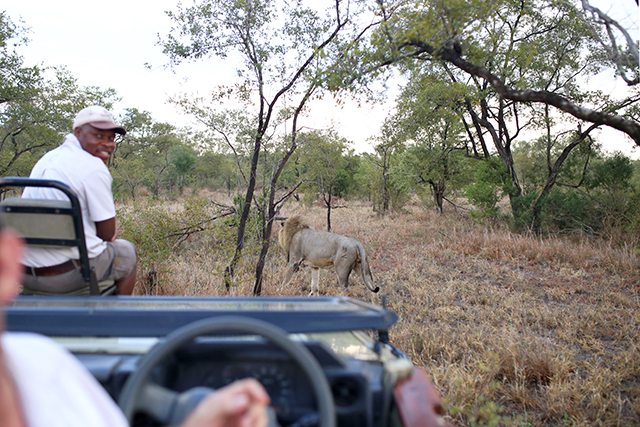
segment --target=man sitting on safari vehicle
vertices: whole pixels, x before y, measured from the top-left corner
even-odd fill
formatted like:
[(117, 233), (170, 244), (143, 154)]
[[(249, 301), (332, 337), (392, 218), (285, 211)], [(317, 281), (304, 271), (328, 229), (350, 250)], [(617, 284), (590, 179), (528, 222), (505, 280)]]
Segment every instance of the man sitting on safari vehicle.
[[(97, 281), (115, 280), (116, 294), (131, 294), (136, 280), (137, 258), (133, 244), (125, 240), (116, 239), (116, 212), (111, 188), (112, 177), (106, 165), (116, 146), (115, 141), (116, 134), (125, 135), (125, 129), (116, 123), (110, 112), (101, 106), (89, 106), (78, 112), (73, 123), (73, 133), (68, 134), (61, 145), (43, 156), (33, 168), (30, 178), (57, 180), (69, 185), (80, 201), (86, 244), (91, 267), (95, 270)], [(80, 293), (88, 287), (81, 273), (77, 248), (28, 248), (23, 258), (24, 270), (23, 285), (30, 290), (47, 293)], [(66, 200), (66, 196), (61, 192), (52, 188), (26, 187), (22, 198), (53, 199)]]

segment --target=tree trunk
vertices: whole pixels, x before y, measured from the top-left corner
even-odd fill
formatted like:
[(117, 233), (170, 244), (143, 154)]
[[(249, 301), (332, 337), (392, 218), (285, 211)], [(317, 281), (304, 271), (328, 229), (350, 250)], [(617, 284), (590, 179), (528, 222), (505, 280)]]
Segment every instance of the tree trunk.
[(271, 235), (273, 220), (275, 216), (275, 210), (271, 200), (270, 195), (267, 199), (267, 204), (262, 211), (263, 212), (262, 219), (262, 234), (261, 238), (262, 242), (261, 249), (258, 260), (256, 264), (254, 288), (253, 292), (254, 296), (258, 296), (261, 294), (262, 286), (262, 282), (264, 267), (266, 263), (266, 259), (270, 245), (270, 241), (269, 236)]
[(530, 226), (532, 231), (537, 235), (541, 234), (542, 222), (542, 218), (541, 218), (543, 203), (544, 198), (543, 198), (541, 193), (534, 203), (532, 207), (531, 213), (532, 217)]
[(387, 152), (385, 151), (383, 158), (383, 192), (382, 215), (386, 214), (389, 210), (390, 204), (389, 177), (389, 169)]
[[(545, 185), (538, 196), (533, 203), (531, 211), (531, 222), (530, 226), (532, 231), (536, 234), (540, 234), (542, 225), (541, 215), (544, 204), (544, 201), (551, 191), (555, 184), (561, 168), (563, 164), (569, 156), (571, 152), (587, 139), (590, 138), (589, 133), (597, 127), (597, 125), (592, 125), (585, 131), (578, 134), (575, 141), (566, 146), (556, 160), (553, 165), (549, 165), (549, 173)], [(548, 146), (551, 147), (551, 141), (548, 141)], [(587, 159), (584, 170), (586, 171)]]
[(226, 291), (229, 291), (234, 279), (236, 266), (240, 259), (243, 248), (246, 228), (256, 184), (256, 174), (261, 146), (262, 133), (258, 133), (255, 140), (251, 165), (250, 175), (243, 206), (237, 233), (236, 247), (233, 258), (225, 270), (224, 279)]
[(331, 192), (330, 192), (325, 202), (327, 209), (327, 214), (326, 218), (327, 222), (327, 231), (330, 232), (332, 231), (331, 218), (332, 200), (332, 196)]
[(433, 194), (434, 202), (435, 202), (438, 213), (441, 214), (443, 213), (443, 207), (444, 197), (446, 186), (443, 182), (437, 182), (430, 180), (429, 181)]
[(439, 189), (435, 194), (435, 199), (437, 207), (438, 213), (442, 214), (443, 212), (443, 199), (444, 199), (442, 190), (441, 192)]

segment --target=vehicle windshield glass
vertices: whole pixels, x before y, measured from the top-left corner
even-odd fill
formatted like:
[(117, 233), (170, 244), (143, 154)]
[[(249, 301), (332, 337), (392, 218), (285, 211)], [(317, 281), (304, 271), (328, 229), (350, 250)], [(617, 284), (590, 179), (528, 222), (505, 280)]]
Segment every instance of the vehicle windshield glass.
[[(73, 353), (94, 354), (144, 354), (160, 340), (154, 337), (70, 337), (54, 337), (52, 338)], [(304, 334), (290, 334), (292, 340), (301, 342), (310, 341), (320, 341), (339, 355), (369, 361), (378, 360), (379, 356), (373, 349), (374, 340), (365, 332), (361, 331), (347, 331), (343, 332), (335, 332)], [(216, 337), (207, 339), (220, 340), (252, 340), (256, 337), (233, 336), (235, 337)]]
[(359, 360), (364, 360), (371, 361), (379, 359), (379, 355), (373, 349), (374, 342), (370, 335), (363, 331), (351, 331), (345, 332), (314, 333), (308, 335), (313, 339), (323, 342), (334, 351), (337, 355), (352, 357)]

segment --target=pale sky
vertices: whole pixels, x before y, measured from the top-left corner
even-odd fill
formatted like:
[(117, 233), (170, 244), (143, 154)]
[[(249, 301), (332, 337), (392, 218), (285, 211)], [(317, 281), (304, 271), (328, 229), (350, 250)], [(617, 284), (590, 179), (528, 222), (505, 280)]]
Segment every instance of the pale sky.
[[(166, 35), (171, 24), (163, 11), (175, 9), (179, 0), (111, 0), (104, 2), (81, 0), (3, 0), (2, 7), (15, 23), (20, 19), (30, 31), (28, 45), (19, 50), (29, 65), (65, 66), (80, 84), (115, 89), (122, 100), (113, 110), (133, 107), (150, 112), (155, 120), (181, 125), (190, 124), (189, 118), (180, 115), (175, 107), (166, 101), (169, 96), (184, 92), (205, 95), (214, 85), (232, 77), (233, 69), (228, 67), (213, 68), (210, 59), (194, 64), (181, 64), (174, 73), (161, 67), (169, 61), (156, 44), (159, 34)], [(380, 126), (392, 107), (392, 103), (358, 107), (354, 101), (339, 107), (331, 98), (313, 105), (314, 117), (304, 124), (311, 127), (335, 127), (341, 135), (354, 142), (357, 150), (371, 151), (367, 138), (377, 135)], [(635, 18), (637, 35), (638, 9), (632, 0), (592, 0), (592, 4), (627, 22)], [(640, 158), (640, 150), (635, 149), (631, 139), (613, 130), (607, 138), (609, 149), (623, 150), (635, 158)], [(611, 91), (627, 90), (621, 81), (611, 87)], [(145, 62), (155, 66), (153, 70), (145, 69)], [(184, 4), (190, 4), (190, 0), (184, 0)], [(396, 94), (390, 92), (390, 99)]]

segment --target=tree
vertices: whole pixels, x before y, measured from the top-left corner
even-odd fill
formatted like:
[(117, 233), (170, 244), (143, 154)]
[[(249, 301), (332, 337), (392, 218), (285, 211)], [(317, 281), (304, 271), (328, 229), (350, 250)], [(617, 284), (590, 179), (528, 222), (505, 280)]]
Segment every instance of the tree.
[(115, 186), (126, 185), (133, 196), (135, 189), (143, 185), (148, 187), (152, 192), (154, 196), (158, 196), (163, 187), (168, 187), (167, 182), (172, 171), (172, 147), (185, 143), (187, 136), (179, 134), (173, 125), (155, 122), (149, 112), (139, 110), (135, 108), (127, 109), (121, 122), (128, 131), (126, 135), (118, 140), (116, 150), (111, 160), (111, 165), (114, 177)]
[(112, 89), (103, 90), (93, 87), (79, 87), (75, 79), (63, 68), (25, 67), (23, 58), (18, 52), (19, 48), (27, 43), (25, 30), (12, 22), (5, 12), (0, 12), (0, 175), (27, 175), (35, 162), (45, 152), (59, 144), (63, 135), (71, 130), (72, 120), (77, 111), (89, 104), (100, 103), (108, 107), (115, 98), (115, 93)]
[[(564, 164), (575, 149), (583, 146), (583, 152), (586, 153), (582, 170), (582, 175), (586, 172), (590, 158), (591, 148), (593, 141), (589, 133), (595, 128), (595, 124), (591, 126), (583, 132), (580, 128), (577, 132), (570, 132), (567, 138), (562, 134), (552, 138), (551, 131), (547, 124), (547, 133), (544, 139), (545, 143), (545, 152), (547, 177), (543, 187), (533, 201), (531, 211), (531, 223), (530, 227), (535, 233), (539, 234), (541, 230), (541, 215), (544, 201), (547, 197), (556, 183)], [(563, 139), (567, 139), (567, 142), (561, 144), (562, 149), (553, 162), (554, 150), (558, 151), (558, 142)], [(548, 113), (548, 108), (545, 108), (546, 123), (551, 122)], [(579, 176), (580, 183), (583, 178)]]
[(460, 154), (468, 153), (468, 147), (462, 137), (464, 130), (461, 111), (464, 105), (465, 87), (459, 84), (446, 82), (427, 74), (413, 74), (398, 98), (396, 113), (387, 119), (382, 132), (391, 135), (390, 139), (409, 145), (403, 156), (405, 174), (412, 177), (416, 185), (428, 185), (438, 212), (443, 213), (443, 204), (450, 184), (456, 180), (462, 169)]
[[(556, 107), (553, 117), (561, 117), (556, 123), (569, 123), (577, 129), (594, 129), (605, 124), (626, 133), (640, 146), (640, 127), (637, 109), (639, 98), (633, 95), (623, 99), (610, 99), (606, 94), (586, 90), (578, 83), (606, 68), (616, 66), (607, 50), (603, 49), (597, 26), (573, 1), (548, 1), (535, 3), (510, 0), (490, 2), (435, 2), (426, 0), (409, 4), (399, 1), (377, 2), (382, 23), (369, 40), (371, 49), (364, 57), (365, 70), (377, 70), (388, 65), (399, 65), (403, 69), (432, 75), (442, 79), (445, 74), (450, 81), (466, 85), (464, 125), (474, 154), (488, 155), (484, 139), (488, 137), (511, 177), (509, 194), (512, 210), (516, 223), (525, 223), (521, 220), (528, 214), (521, 199), (523, 195), (513, 158), (512, 146), (524, 130), (532, 131), (544, 129), (545, 114), (539, 105)], [(553, 132), (566, 132), (567, 128), (559, 129), (555, 126)], [(571, 151), (571, 142), (567, 141), (566, 150)]]
[[(543, 137), (517, 146), (516, 156), (523, 181), (523, 187), (526, 195), (525, 199), (530, 205), (530, 215), (527, 219), (533, 230), (539, 233), (543, 231), (564, 232), (577, 229), (591, 234), (600, 233), (606, 230), (613, 235), (623, 230), (637, 228), (637, 210), (633, 206), (638, 193), (633, 184), (633, 170), (632, 163), (628, 157), (618, 153), (611, 155), (604, 154), (598, 144), (589, 137), (583, 139), (584, 133), (569, 132), (559, 137), (571, 141), (568, 145)], [(562, 168), (556, 167), (559, 162), (563, 164)]]
[(397, 141), (386, 139), (383, 136), (375, 146), (375, 151), (377, 155), (375, 162), (380, 171), (380, 197), (381, 202), (379, 211), (383, 216), (389, 211), (391, 204), (391, 165), (393, 157), (399, 149)]
[[(633, 118), (624, 116), (624, 109), (639, 101), (633, 97), (596, 109), (581, 105), (582, 98), (571, 92), (545, 87), (549, 83), (569, 85), (567, 78), (596, 72), (603, 66), (616, 66), (610, 52), (603, 51), (600, 44), (602, 37), (584, 29), (588, 26), (594, 31), (598, 28), (592, 25), (571, 1), (548, 1), (535, 4), (509, 0), (490, 2), (466, 2), (444, 3), (424, 1), (409, 6), (398, 2), (378, 2), (386, 19), (378, 40), (389, 42), (381, 52), (387, 64), (408, 58), (448, 64), (467, 74), (470, 78), (484, 80), (500, 99), (524, 103), (540, 103), (552, 106), (579, 119), (598, 125), (610, 126), (627, 134), (640, 146), (640, 123)], [(518, 71), (535, 71), (544, 74), (537, 84), (524, 85), (522, 79), (516, 79)], [(514, 60), (505, 69), (501, 63), (505, 52), (515, 53)], [(567, 75), (566, 64), (574, 62), (572, 75)], [(545, 75), (551, 73), (553, 80)]]
[(499, 215), (498, 202), (509, 192), (508, 188), (510, 183), (509, 174), (504, 165), (497, 157), (491, 157), (483, 161), (478, 162), (472, 170), (470, 182), (464, 188), (464, 193), (474, 208), (471, 212), (471, 216), (480, 219), (497, 219)]
[(184, 189), (184, 188), (195, 169), (197, 157), (193, 148), (186, 144), (178, 144), (172, 146), (169, 151), (169, 158), (171, 166), (171, 170), (172, 182), (176, 183), (181, 195)]
[(363, 153), (357, 169), (354, 174), (354, 180), (361, 193), (365, 190), (368, 198), (372, 203), (373, 211), (380, 215), (384, 215), (390, 211), (400, 211), (409, 200), (415, 189), (415, 182), (404, 173), (402, 161), (406, 148), (402, 143), (387, 139), (384, 135), (374, 139), (375, 143), (374, 148), (375, 154)]
[(153, 181), (152, 170), (149, 169), (141, 156), (132, 156), (118, 161), (118, 168), (112, 169), (113, 183), (113, 190), (115, 198), (125, 198), (127, 194), (131, 199), (135, 200), (139, 189)]
[(340, 137), (334, 132), (313, 132), (300, 135), (300, 162), (304, 169), (302, 176), (306, 187), (313, 196), (319, 195), (327, 211), (326, 217), (327, 225), (327, 231), (331, 231), (331, 212), (334, 203), (333, 197), (339, 194), (339, 186), (342, 180), (347, 163), (343, 153), (346, 149), (347, 141)]
[[(162, 43), (164, 51), (175, 65), (182, 61), (212, 57), (238, 59), (240, 63), (236, 69), (240, 81), (231, 86), (220, 88), (212, 99), (217, 102), (227, 98), (242, 103), (252, 114), (250, 165), (234, 255), (226, 269), (225, 286), (230, 287), (244, 246), (245, 230), (256, 187), (258, 165), (264, 141), (276, 130), (273, 126), (286, 120), (290, 128), (287, 135), (288, 149), (284, 150), (282, 159), (273, 171), (268, 188), (261, 254), (256, 267), (255, 294), (260, 294), (263, 269), (269, 247), (272, 224), (282, 199), (276, 200), (278, 178), (291, 155), (297, 147), (298, 120), (308, 101), (321, 88), (322, 72), (340, 53), (333, 45), (349, 25), (354, 6), (350, 1), (337, 0), (326, 11), (298, 2), (292, 4), (259, 0), (226, 1), (218, 0), (204, 0), (168, 14), (176, 25)], [(201, 109), (205, 116), (214, 116)]]
[(195, 172), (198, 182), (201, 186), (223, 190), (226, 192), (227, 196), (231, 196), (231, 192), (236, 189), (238, 174), (233, 160), (230, 156), (212, 151), (206, 151), (198, 156), (195, 168)]

